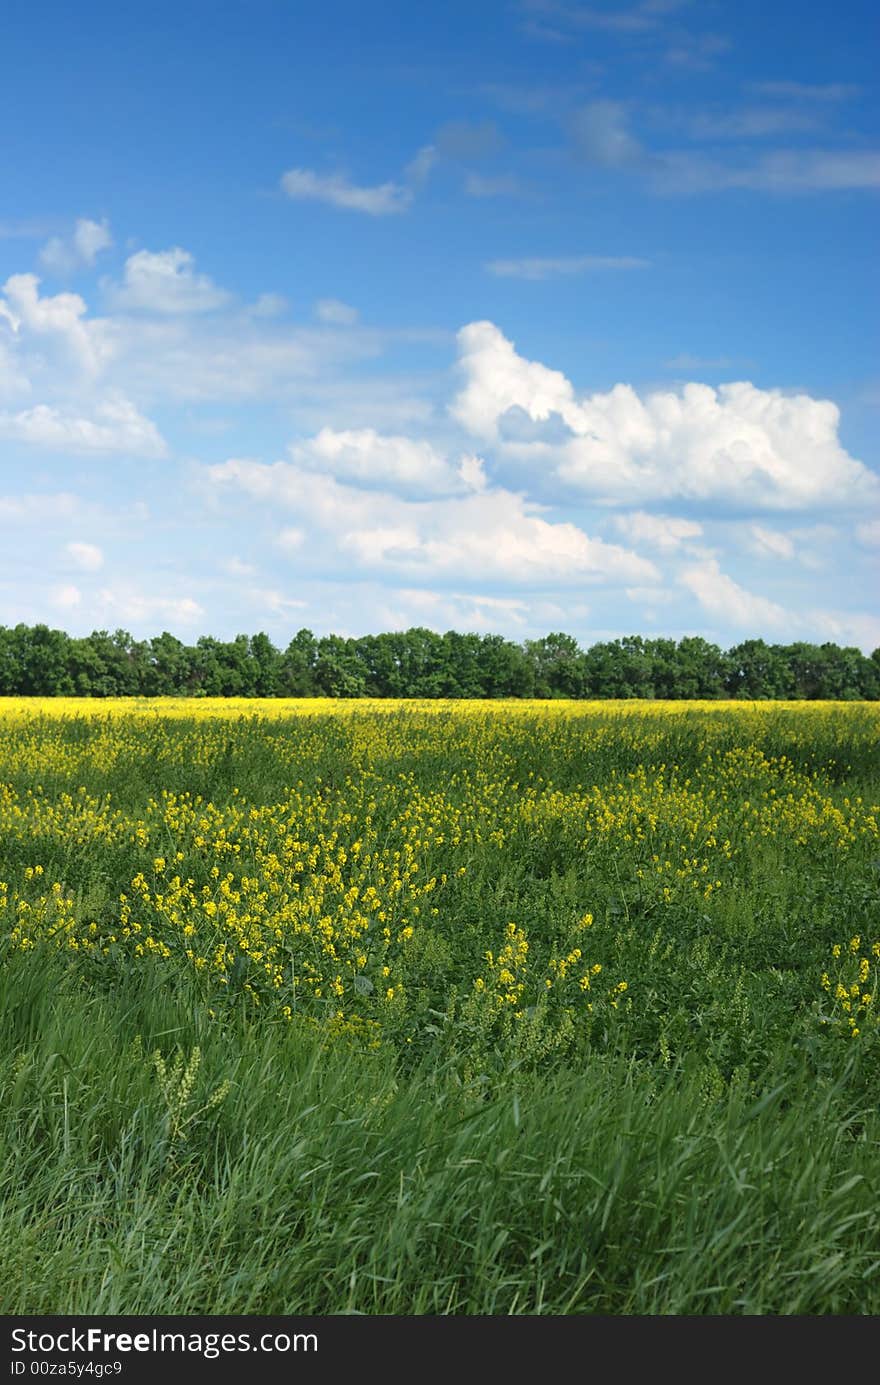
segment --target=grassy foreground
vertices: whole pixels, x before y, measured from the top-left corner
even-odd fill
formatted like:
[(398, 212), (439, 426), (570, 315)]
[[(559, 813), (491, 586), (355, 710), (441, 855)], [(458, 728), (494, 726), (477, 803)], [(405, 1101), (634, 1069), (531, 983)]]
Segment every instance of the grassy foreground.
[(877, 710), (864, 707), (475, 706), (273, 709), (270, 715), (122, 705), (70, 716), (22, 702), (0, 712), (0, 1305), (4, 1313), (877, 1313), (880, 1309), (880, 1123), (876, 1097), (880, 1045), (872, 990), (880, 950)]

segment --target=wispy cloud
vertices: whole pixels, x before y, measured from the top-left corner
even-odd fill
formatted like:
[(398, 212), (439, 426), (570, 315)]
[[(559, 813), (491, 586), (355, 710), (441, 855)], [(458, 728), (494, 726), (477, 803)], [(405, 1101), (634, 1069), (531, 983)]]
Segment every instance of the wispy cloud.
[(473, 173), (469, 173), (466, 178), (464, 188), (466, 195), (476, 198), (487, 198), (523, 195), (525, 190), (521, 182), (514, 175), (507, 175), (485, 176)]
[(433, 142), (438, 153), (446, 158), (463, 162), (485, 158), (497, 153), (503, 148), (505, 141), (494, 121), (488, 120), (477, 122), (456, 120), (445, 123), (438, 129)]
[(815, 130), (821, 123), (815, 111), (783, 105), (763, 105), (759, 106), (747, 106), (737, 110), (707, 111), (697, 112), (688, 120), (688, 131), (693, 138), (703, 140), (760, 138), (774, 135)]
[(774, 98), (828, 102), (840, 102), (852, 99), (859, 94), (860, 89), (857, 85), (844, 83), (812, 84), (784, 80), (748, 83), (748, 89), (763, 96)]
[(642, 258), (583, 255), (566, 257), (530, 257), (515, 259), (500, 259), (487, 263), (486, 269), (495, 276), (535, 281), (541, 281), (556, 277), (576, 275), (591, 272), (641, 269), (650, 267), (650, 261)]
[(631, 166), (638, 164), (644, 156), (644, 149), (628, 129), (627, 108), (623, 103), (609, 100), (598, 100), (582, 106), (571, 118), (570, 127), (577, 153), (583, 160), (607, 167)]
[(865, 190), (880, 187), (880, 150), (858, 150), (802, 149), (770, 151), (751, 162), (728, 164), (718, 159), (677, 151), (654, 155), (651, 160), (651, 178), (656, 191), (668, 193), (694, 193), (730, 189), (745, 189), (781, 193), (845, 190)]
[(358, 211), (373, 216), (395, 215), (407, 211), (414, 199), (411, 187), (391, 181), (371, 186), (358, 186), (341, 174), (319, 174), (309, 169), (293, 168), (285, 173), (281, 179), (281, 188), (291, 200), (323, 202), (342, 209)]
[(522, 8), (527, 14), (545, 16), (554, 26), (561, 25), (577, 30), (594, 30), (623, 35), (651, 32), (663, 28), (669, 16), (689, 6), (693, 0), (644, 0), (632, 6), (608, 8), (562, 3), (562, 0), (522, 0)]
[(699, 35), (686, 34), (678, 36), (676, 40), (666, 51), (664, 55), (666, 62), (673, 66), (701, 72), (710, 70), (715, 67), (717, 60), (731, 50), (732, 43), (726, 35), (710, 33)]
[(317, 301), (314, 308), (315, 317), (323, 323), (334, 326), (353, 326), (359, 322), (359, 313), (356, 308), (340, 300), (331, 298), (324, 298)]
[(356, 185), (343, 173), (322, 174), (309, 169), (293, 168), (283, 174), (280, 183), (282, 190), (291, 200), (320, 202), (346, 210), (351, 210), (374, 216), (398, 215), (407, 211), (411, 206), (417, 191), (425, 182), (436, 160), (436, 151), (433, 145), (424, 145), (407, 166), (401, 181), (390, 180), (377, 185)]

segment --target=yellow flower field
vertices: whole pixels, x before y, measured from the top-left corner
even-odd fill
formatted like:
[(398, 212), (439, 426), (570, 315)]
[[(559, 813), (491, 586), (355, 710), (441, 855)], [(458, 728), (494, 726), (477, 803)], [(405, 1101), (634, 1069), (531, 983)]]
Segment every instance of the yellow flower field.
[[(832, 704), (231, 701), (157, 702), (7, 699), (0, 707), (0, 923), (5, 950), (33, 951), (50, 944), (104, 968), (158, 966), (191, 979), (211, 1012), (242, 1002), (274, 1022), (302, 1021), (421, 1049), (465, 1034), (473, 1063), (505, 1049), (541, 1057), (579, 1050), (625, 1020), (638, 1040), (668, 1057), (687, 1041), (686, 996), (724, 1014), (731, 1055), (744, 1058), (756, 1009), (790, 1023), (820, 995), (830, 947), (854, 931), (848, 916), (799, 921), (802, 903), (823, 880), (861, 878), (878, 847), (878, 795), (844, 782), (876, 748), (880, 712), (875, 705)], [(791, 993), (791, 958), (773, 960), (772, 927), (803, 930), (803, 957), (816, 953), (816, 977), (800, 976), (802, 994)], [(860, 1034), (873, 999), (866, 983), (859, 992)], [(847, 1027), (841, 1007), (827, 1023)]]

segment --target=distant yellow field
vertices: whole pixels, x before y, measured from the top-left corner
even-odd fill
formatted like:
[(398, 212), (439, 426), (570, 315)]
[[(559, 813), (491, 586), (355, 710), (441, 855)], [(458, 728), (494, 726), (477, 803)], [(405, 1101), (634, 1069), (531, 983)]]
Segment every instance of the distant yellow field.
[(238, 720), (243, 717), (278, 718), (327, 715), (348, 716), (407, 712), (438, 715), (461, 714), (471, 716), (605, 716), (686, 715), (693, 712), (730, 713), (755, 712), (765, 715), (795, 710), (807, 715), (821, 715), (831, 710), (862, 708), (880, 720), (880, 702), (793, 701), (604, 699), (600, 700), (481, 699), (297, 698), (171, 698), (0, 697), (0, 719), (31, 717), (94, 717), (135, 715)]

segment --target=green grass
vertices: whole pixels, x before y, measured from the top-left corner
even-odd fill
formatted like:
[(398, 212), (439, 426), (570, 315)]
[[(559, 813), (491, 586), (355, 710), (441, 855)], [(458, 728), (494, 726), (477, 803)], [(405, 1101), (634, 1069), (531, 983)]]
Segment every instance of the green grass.
[[(363, 1054), (298, 1033), (247, 1022), (218, 1031), (191, 998), (138, 984), (88, 996), (56, 958), (37, 971), (27, 956), (5, 970), (0, 997), (3, 1048), (0, 1147), (2, 1309), (8, 1313), (550, 1314), (855, 1314), (880, 1312), (880, 1124), (875, 1101), (854, 1099), (848, 1071), (824, 1084), (789, 1062), (761, 1094), (736, 1084), (714, 1091), (700, 1066), (660, 1074), (619, 1053), (598, 1054), (582, 1071), (510, 1078), (508, 1089), (481, 1104), (468, 1103), (450, 1073), (423, 1071), (400, 1080), (386, 1054)], [(232, 1083), (226, 1101), (192, 1122), (185, 1139), (171, 1139), (169, 1111), (149, 1058), (155, 1048), (170, 1056), (177, 1045), (187, 1058), (199, 1046), (203, 1055), (188, 1110), (196, 1111), (224, 1079)]]
[[(187, 855), (180, 872), (205, 878), (212, 854), (171, 838), (156, 799), (164, 789), (206, 794), (216, 805), (276, 803), (300, 780), (304, 814), (315, 802), (346, 843), (361, 833), (368, 799), (378, 852), (401, 846), (408, 808), (441, 791), (470, 825), (459, 849), (425, 834), (420, 878), (450, 872), (394, 963), (403, 1002), (382, 1007), (379, 988), (349, 987), (344, 1012), (380, 1029), (326, 1023), (327, 1004), (307, 1006), (286, 1024), (267, 998), (259, 1009), (234, 979), (223, 989), (181, 960), (66, 950), (42, 940), (25, 952), (0, 942), (0, 1312), (8, 1314), (880, 1314), (880, 1032), (872, 1015), (853, 1039), (819, 982), (851, 935), (880, 938), (880, 849), (864, 818), (880, 796), (876, 718), (859, 707), (838, 711), (645, 715), (621, 722), (604, 715), (474, 726), (407, 713), (269, 724), (168, 720), (139, 740), (137, 725), (43, 721), (2, 730), (0, 878), (14, 886), (37, 861), (72, 894), (77, 925), (112, 920), (133, 875), (180, 845)], [(686, 779), (721, 820), (717, 849), (694, 839), (724, 886), (706, 900), (687, 880), (666, 900), (650, 859), (677, 850), (688, 812), (667, 795)], [(607, 978), (629, 983), (618, 1009), (600, 1001), (588, 1022), (581, 991), (542, 1016), (542, 975), (587, 907), (596, 917), (584, 944)], [(473, 983), (512, 920), (527, 931), (529, 967), (521, 1020), (477, 1007)], [(664, 781), (648, 839), (626, 826), (585, 834), (588, 790), (646, 798), (641, 769)], [(62, 795), (83, 789), (145, 825), (146, 842), (105, 834), (94, 811), (81, 837)], [(791, 806), (768, 835), (749, 823), (746, 800), (768, 812), (789, 793)], [(519, 815), (517, 789), (539, 775), (538, 816)], [(859, 827), (839, 837), (835, 811)], [(743, 745), (764, 754), (736, 768)], [(246, 850), (234, 871), (255, 870)]]

